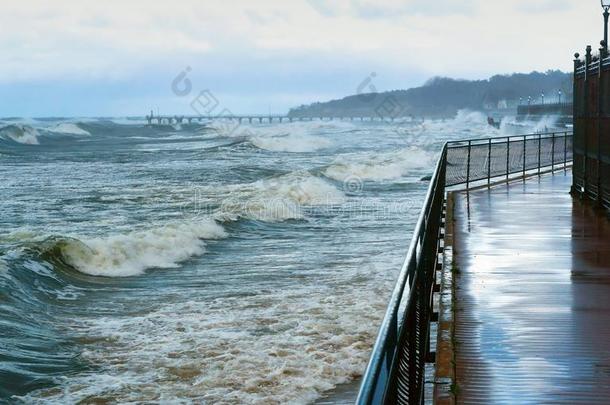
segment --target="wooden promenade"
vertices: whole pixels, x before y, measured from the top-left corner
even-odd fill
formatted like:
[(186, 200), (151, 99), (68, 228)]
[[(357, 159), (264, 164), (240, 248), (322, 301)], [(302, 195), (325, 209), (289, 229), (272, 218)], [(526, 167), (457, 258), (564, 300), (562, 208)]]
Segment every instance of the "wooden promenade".
[(454, 341), (455, 389), (457, 402), (467, 404), (593, 404), (610, 403), (610, 223), (604, 210), (595, 209), (593, 203), (570, 197), (571, 172), (552, 174), (476, 191), (454, 193), (454, 275), (455, 297)]

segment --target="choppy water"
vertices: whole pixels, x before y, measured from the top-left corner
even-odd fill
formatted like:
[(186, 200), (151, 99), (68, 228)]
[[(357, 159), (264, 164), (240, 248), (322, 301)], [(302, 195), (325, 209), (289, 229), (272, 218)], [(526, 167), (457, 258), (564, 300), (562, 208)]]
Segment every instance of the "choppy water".
[(455, 120), (428, 122), (424, 124), (316, 122), (242, 126), (235, 131), (222, 121), (202, 125), (146, 127), (142, 121), (125, 119), (49, 120), (4, 120), (0, 134), (0, 401), (35, 403), (116, 402), (307, 403), (362, 374), (428, 184), (419, 180), (430, 173), (442, 140), (498, 134), (479, 113), (460, 113)]

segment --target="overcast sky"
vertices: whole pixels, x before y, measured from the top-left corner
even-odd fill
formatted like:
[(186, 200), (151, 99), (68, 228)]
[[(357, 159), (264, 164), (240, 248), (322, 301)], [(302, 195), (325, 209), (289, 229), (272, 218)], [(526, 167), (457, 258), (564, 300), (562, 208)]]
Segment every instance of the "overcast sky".
[[(597, 48), (604, 28), (599, 0), (512, 0), (499, 2), (487, 0), (157, 0), (1, 0), (0, 5), (0, 116), (110, 116), (143, 115), (152, 108), (167, 113), (189, 113), (192, 100), (204, 90), (209, 90), (220, 106), (234, 113), (261, 112), (285, 112), (290, 106), (354, 94), (361, 83), (374, 71), (373, 86), (380, 91), (418, 86), (431, 76), (440, 75), (461, 78), (486, 78), (493, 74), (553, 69), (571, 70), (573, 53), (590, 44)], [(184, 70), (190, 83), (190, 93), (185, 81), (172, 82)]]

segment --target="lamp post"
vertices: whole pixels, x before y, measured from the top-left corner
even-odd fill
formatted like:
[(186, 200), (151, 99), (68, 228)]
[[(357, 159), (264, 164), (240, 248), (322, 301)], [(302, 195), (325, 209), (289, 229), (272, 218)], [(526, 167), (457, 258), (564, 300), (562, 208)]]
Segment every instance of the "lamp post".
[(562, 92), (561, 90), (558, 90), (558, 96), (559, 104), (561, 104)]
[(541, 93), (542, 106), (543, 104), (544, 106), (544, 97), (545, 97), (544, 93)]
[(604, 10), (604, 48), (606, 51), (607, 54), (608, 52), (608, 18), (610, 15), (610, 0), (601, 0), (602, 6)]

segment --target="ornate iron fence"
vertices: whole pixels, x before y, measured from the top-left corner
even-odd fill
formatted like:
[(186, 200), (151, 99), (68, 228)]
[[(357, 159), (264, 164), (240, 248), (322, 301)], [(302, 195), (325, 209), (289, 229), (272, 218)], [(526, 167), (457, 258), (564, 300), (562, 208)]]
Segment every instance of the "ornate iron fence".
[(574, 61), (574, 155), (573, 184), (572, 191), (577, 194), (586, 195), (600, 204), (610, 207), (610, 81), (610, 59), (603, 48), (599, 50), (602, 58), (592, 55), (590, 45), (586, 52), (584, 61), (580, 61), (578, 53)]
[(426, 363), (435, 361), (430, 349), (430, 322), (436, 318), (433, 307), (433, 294), (437, 286), (436, 273), (442, 259), (446, 187), (462, 185), (465, 189), (482, 182), (490, 184), (495, 177), (500, 179), (539, 173), (545, 168), (565, 168), (572, 157), (572, 135), (568, 133), (552, 133), (499, 138), (477, 139), (445, 143), (430, 183), (423, 207), (418, 220), (406, 259), (401, 270), (375, 343), (368, 366), (363, 377), (357, 402), (359, 404), (421, 404), (424, 398), (424, 376)]

